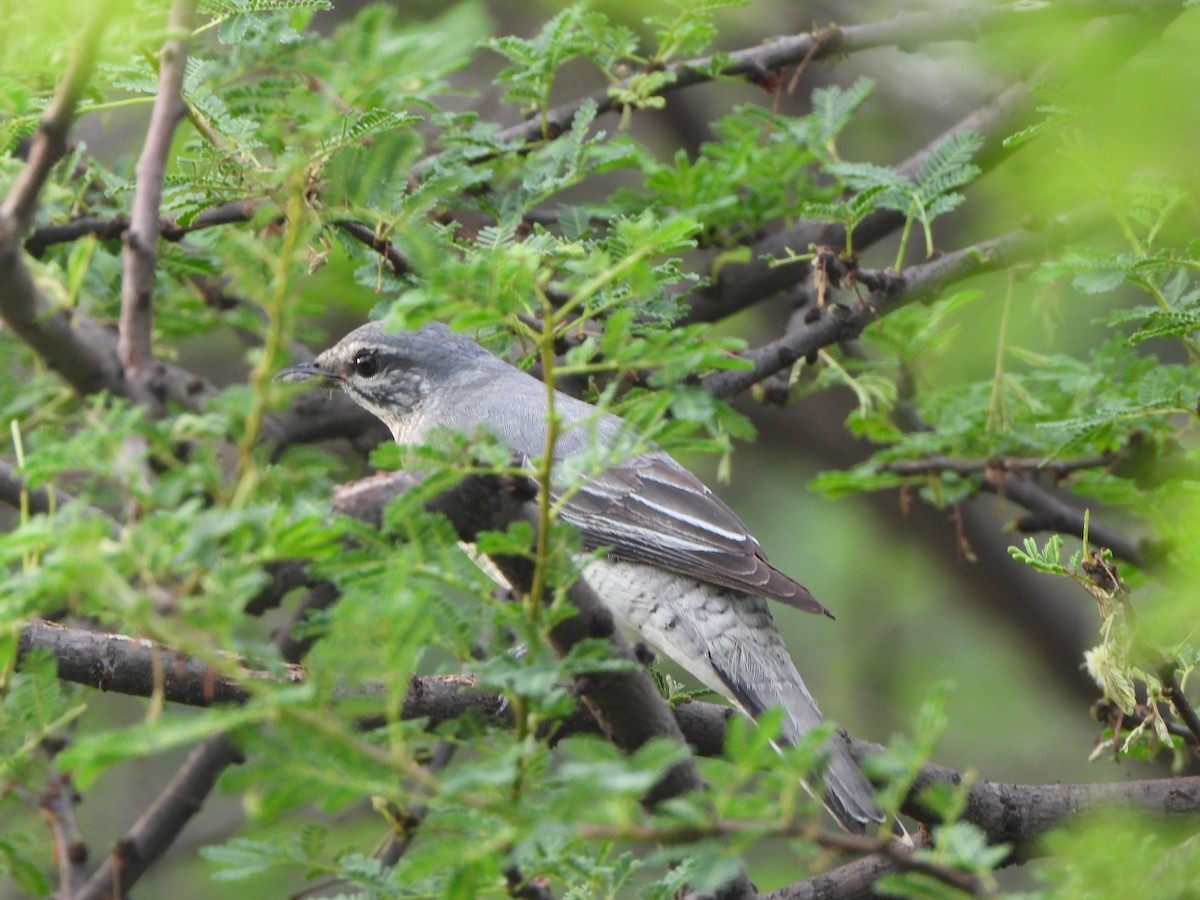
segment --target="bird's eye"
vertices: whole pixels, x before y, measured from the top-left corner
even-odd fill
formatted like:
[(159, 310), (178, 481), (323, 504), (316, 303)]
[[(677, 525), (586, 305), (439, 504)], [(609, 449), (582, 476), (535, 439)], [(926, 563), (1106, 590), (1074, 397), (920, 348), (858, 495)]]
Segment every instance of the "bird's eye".
[(354, 374), (359, 377), (364, 378), (370, 378), (375, 376), (379, 370), (379, 364), (376, 352), (371, 350), (360, 351), (354, 358), (352, 365)]

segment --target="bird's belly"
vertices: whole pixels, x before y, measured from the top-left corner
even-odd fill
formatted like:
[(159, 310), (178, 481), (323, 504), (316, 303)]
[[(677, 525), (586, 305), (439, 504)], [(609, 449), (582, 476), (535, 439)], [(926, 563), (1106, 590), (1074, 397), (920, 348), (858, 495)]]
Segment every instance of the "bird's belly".
[(592, 561), (584, 570), (583, 578), (612, 612), (618, 625), (636, 640), (644, 642), (683, 667), (707, 687), (728, 697), (730, 688), (721, 681), (710, 660), (713, 646), (741, 631), (738, 612), (732, 606), (733, 602), (761, 601), (701, 582), (689, 577), (648, 565), (605, 559)]

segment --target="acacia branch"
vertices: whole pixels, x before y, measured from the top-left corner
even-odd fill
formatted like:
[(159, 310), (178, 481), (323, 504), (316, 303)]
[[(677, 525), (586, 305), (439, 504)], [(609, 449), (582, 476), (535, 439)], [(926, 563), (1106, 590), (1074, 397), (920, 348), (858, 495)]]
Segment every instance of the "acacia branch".
[[(24, 249), (33, 257), (40, 258), (49, 247), (89, 237), (103, 241), (122, 239), (131, 225), (128, 219), (123, 213), (112, 217), (80, 216), (65, 223), (44, 225), (33, 230), (24, 242)], [(174, 219), (160, 218), (157, 229), (159, 239), (175, 243), (182, 241), (187, 235), (207, 228), (248, 222), (252, 220), (263, 202), (260, 197), (222, 202), (203, 210), (185, 225), (180, 225)]]
[[(200, 661), (150, 643), (120, 635), (95, 634), (48, 623), (34, 622), (24, 625), (18, 645), (21, 656), (37, 648), (55, 656), (62, 679), (106, 690), (118, 690), (137, 696), (150, 696), (157, 688), (147, 660), (152, 651), (168, 661), (161, 669), (167, 677), (160, 683), (165, 700), (203, 706), (218, 702), (241, 703), (248, 697), (245, 681), (270, 682), (267, 674), (246, 669), (235, 675), (214, 671)], [(975, 782), (970, 789), (964, 818), (982, 829), (992, 844), (1008, 844), (1012, 851), (1008, 863), (1021, 862), (1040, 854), (1040, 837), (1085, 809), (1107, 804), (1170, 816), (1200, 813), (1200, 776), (1100, 784), (1019, 785), (984, 781)], [(401, 713), (403, 719), (426, 719), (431, 730), (470, 713), (503, 728), (511, 726), (511, 711), (502, 696), (476, 690), (471, 676), (421, 676), (413, 679)], [(714, 756), (723, 753), (726, 724), (733, 710), (717, 704), (694, 701), (676, 706), (672, 715), (689, 745), (700, 755)], [(963, 775), (946, 767), (930, 764), (923, 767), (903, 806), (904, 813), (931, 825), (939, 820), (919, 803), (922, 792), (936, 782), (960, 787)], [(557, 738), (601, 730), (589, 712), (580, 709), (556, 729)], [(850, 738), (851, 752), (859, 761), (884, 751), (880, 745)], [(305, 677), (302, 667), (287, 669), (288, 682)]]
[[(58, 874), (58, 888), (55, 895), (56, 900), (73, 900), (87, 876), (86, 865), (88, 849), (80, 831), (74, 809), (80, 798), (69, 776), (52, 767), (39, 800), (39, 810), (49, 830)], [(56, 753), (51, 752), (52, 759)]]
[[(48, 515), (52, 512), (73, 505), (79, 508), (79, 503), (73, 496), (51, 487), (30, 488), (24, 478), (6, 462), (0, 460), (0, 502), (19, 510), (23, 510), (32, 515)], [(83, 506), (87, 513), (108, 520), (107, 514), (93, 507)]]
[(227, 736), (217, 735), (201, 743), (187, 757), (174, 777), (151, 805), (120, 840), (78, 893), (74, 895), (73, 900), (114, 900), (125, 897), (127, 892), (148, 869), (167, 849), (194, 814), (200, 809), (220, 774), (228, 767), (242, 761), (241, 753)]
[(761, 895), (761, 900), (861, 900), (874, 900), (880, 896), (874, 886), (879, 879), (898, 870), (895, 862), (879, 855), (871, 855), (843, 865), (824, 873)]
[(1076, 235), (1096, 220), (1091, 214), (1074, 214), (1056, 218), (1037, 230), (1018, 230), (908, 268), (901, 273), (879, 270), (857, 270), (852, 275), (853, 282), (868, 287), (869, 295), (849, 308), (830, 303), (816, 310), (799, 326), (773, 341), (747, 352), (743, 357), (750, 368), (718, 372), (705, 378), (702, 383), (708, 391), (719, 398), (728, 399), (822, 349), (855, 337), (873, 322), (914, 303), (933, 300), (948, 287), (966, 279), (1011, 265), (1018, 261), (1035, 257), (1065, 235)]
[(182, 87), (187, 57), (187, 41), (195, 11), (195, 0), (173, 0), (169, 17), (167, 39), (159, 55), (159, 84), (142, 152), (136, 165), (136, 180), (129, 225), (124, 235), (122, 294), (119, 328), (118, 355), (127, 377), (141, 381), (153, 363), (152, 339), (152, 300), (157, 260), (157, 245), (163, 181), (175, 129), (185, 114)]
[[(1131, 714), (1126, 712), (1110, 700), (1100, 700), (1092, 705), (1091, 712), (1096, 721), (1111, 730), (1114, 756), (1119, 753), (1122, 743), (1120, 734), (1131, 732), (1145, 725), (1163, 726), (1171, 736), (1180, 738), (1196, 752), (1200, 751), (1200, 729), (1194, 732), (1188, 727), (1165, 718), (1145, 704), (1138, 703)], [(1164, 694), (1171, 699), (1168, 687), (1164, 681)], [(1186, 720), (1186, 716), (1181, 714), (1179, 708), (1175, 706), (1177, 714)]]
[[(846, 228), (842, 224), (814, 221), (803, 221), (749, 244), (750, 262), (724, 265), (712, 282), (689, 296), (686, 301), (682, 323), (710, 322), (728, 317), (779, 292), (796, 286), (811, 275), (811, 262), (806, 253), (810, 246), (844, 247), (848, 245)], [(1008, 154), (1000, 141), (1024, 114), (1029, 102), (1029, 82), (1018, 81), (944, 131), (923, 147), (892, 168), (899, 176), (912, 179), (942, 146), (967, 134), (975, 134), (985, 138), (985, 147), (977, 161), (982, 172), (994, 166)], [(903, 226), (906, 217), (895, 209), (878, 208), (855, 226), (851, 243), (857, 252), (868, 248)]]
[[(41, 257), (49, 247), (89, 237), (101, 240), (124, 239), (131, 226), (129, 219), (122, 214), (111, 217), (82, 216), (65, 223), (47, 225), (36, 229), (25, 239), (24, 248), (31, 256)], [(208, 228), (247, 223), (253, 220), (265, 202), (262, 198), (248, 198), (222, 202), (202, 211), (183, 226), (171, 218), (159, 218), (157, 225), (157, 237), (178, 244), (188, 235)], [(329, 223), (356, 241), (372, 249), (385, 259), (394, 274), (400, 275), (411, 270), (408, 261), (390, 241), (382, 237), (368, 224), (347, 219), (338, 219)]]
[[(1024, 3), (898, 15), (879, 23), (821, 29), (798, 35), (781, 35), (755, 46), (724, 54), (705, 56), (664, 66), (664, 70), (672, 79), (653, 93), (656, 97), (719, 78), (742, 78), (757, 84), (769, 84), (772, 74), (790, 65), (806, 63), (885, 46), (912, 47), (948, 41), (976, 39), (981, 30), (993, 32), (1026, 27), (1044, 27), (1052, 22), (1128, 13), (1145, 14), (1147, 7), (1170, 8), (1169, 0), (1061, 0), (1057, 3), (1032, 6)], [(567, 132), (583, 107), (594, 104), (598, 114), (624, 109), (621, 96), (637, 95), (639, 75), (634, 75), (501, 131), (492, 138), (498, 144), (520, 144), (555, 137)], [(444, 151), (417, 161), (410, 172), (421, 179), (448, 155)]]
[(77, 104), (94, 66), (97, 46), (112, 9), (114, 0), (107, 0), (96, 9), (68, 63), (68, 68), (31, 142), (28, 159), (0, 206), (0, 317), (75, 389), (110, 390), (115, 394), (124, 394), (122, 374), (115, 359), (96, 348), (99, 327), (92, 323), (75, 327), (66, 311), (55, 310), (37, 288), (22, 257), (21, 238), (31, 222), (42, 189), (53, 165), (62, 157)]
[[(1118, 463), (1123, 456), (1116, 452), (1108, 452), (1094, 457), (1061, 460), (1002, 456), (981, 460), (956, 459), (938, 454), (919, 459), (895, 461), (884, 463), (876, 467), (876, 471), (910, 477), (946, 474), (969, 476), (1002, 477), (1008, 474), (1036, 475), (1043, 473), (1057, 483), (1078, 472), (1093, 469), (1107, 469)], [(988, 473), (999, 473), (993, 476)]]
[(895, 839), (825, 831), (804, 820), (780, 823), (765, 829), (762, 822), (730, 819), (716, 819), (697, 825), (662, 825), (650, 824), (607, 826), (581, 826), (580, 837), (597, 840), (622, 840), (671, 845), (689, 843), (708, 838), (714, 838), (726, 841), (746, 833), (784, 838), (798, 838), (835, 853), (884, 858), (886, 870), (912, 871), (925, 874), (968, 895), (981, 895), (985, 891), (978, 877), (970, 873), (932, 862), (919, 855), (919, 850)]
[(195, 410), (213, 388), (193, 374), (173, 366), (156, 363), (151, 379), (136, 385), (127, 380), (117, 353), (117, 342), (112, 333), (87, 316), (55, 307), (38, 289), (23, 259), (21, 241), (51, 167), (61, 157), (79, 98), (94, 65), (96, 46), (115, 2), (108, 0), (96, 9), (39, 128), (32, 141), (28, 160), (0, 206), (0, 299), (0, 315), (13, 333), (28, 345), (80, 395), (106, 391), (156, 409), (167, 399)]
[(283, 675), (271, 675), (255, 670), (239, 669), (233, 661), (230, 667), (237, 675), (218, 671), (201, 659), (174, 651), (151, 640), (73, 628), (46, 621), (36, 620), (23, 625), (18, 643), (18, 654), (22, 657), (33, 651), (47, 652), (56, 660), (59, 678), (107, 692), (149, 697), (158, 689), (166, 701), (192, 706), (207, 706), (217, 704), (243, 704), (250, 699), (249, 683), (258, 682), (278, 684), (301, 682), (305, 672), (299, 665), (286, 668)]
[[(871, 291), (865, 299), (848, 307), (833, 305), (814, 308), (780, 338), (747, 352), (743, 357), (750, 365), (748, 369), (723, 371), (709, 376), (701, 383), (715, 396), (728, 399), (825, 348), (855, 338), (874, 321), (916, 302), (928, 302), (956, 283), (1036, 256), (1065, 236), (1092, 228), (1098, 220), (1091, 211), (1056, 218), (1041, 229), (1016, 231), (909, 268), (898, 274), (876, 270), (837, 273), (850, 284), (864, 285)], [(1090, 540), (1113, 551), (1115, 555), (1144, 569), (1148, 559), (1137, 543), (1093, 520), (1085, 522), (1085, 514), (1020, 473), (990, 470), (980, 487), (1025, 507), (1032, 514), (1017, 520), (1017, 527), (1024, 532), (1057, 531), (1083, 537), (1086, 529)]]
[(1119, 453), (1107, 453), (1100, 456), (1076, 460), (1047, 461), (1001, 457), (982, 461), (958, 460), (939, 455), (915, 460), (902, 460), (881, 464), (875, 471), (915, 478), (951, 474), (973, 478), (978, 490), (995, 495), (1021, 506), (1031, 514), (1015, 519), (1014, 527), (1023, 534), (1051, 531), (1088, 539), (1090, 543), (1110, 549), (1116, 556), (1144, 569), (1150, 563), (1140, 544), (1098, 521), (1093, 514), (1085, 517), (1085, 510), (1068, 503), (1034, 479), (1039, 472), (1044, 472), (1057, 482), (1081, 470), (1112, 467), (1122, 458)]
[(98, 44), (112, 14), (115, 0), (106, 0), (95, 7), (68, 61), (67, 69), (32, 139), (26, 164), (17, 176), (0, 208), (0, 241), (6, 244), (28, 231), (37, 207), (38, 199), (51, 170), (66, 152), (68, 135), (78, 103), (94, 69)]
[(1087, 539), (1091, 545), (1109, 548), (1115, 556), (1144, 569), (1151, 563), (1139, 543), (1117, 532), (1087, 513), (1087, 509), (1081, 509), (1066, 502), (1052, 492), (1023, 475), (1011, 475), (984, 481), (981, 488), (1028, 509), (1029, 514), (1015, 520), (1014, 527), (1023, 533), (1056, 532)]
[(386, 238), (380, 235), (377, 230), (365, 224), (345, 219), (336, 219), (332, 224), (357, 241), (372, 249), (387, 262), (393, 275), (402, 275), (410, 272), (410, 266), (406, 257)]
[(1200, 742), (1200, 717), (1184, 693), (1178, 677), (1178, 669), (1174, 662), (1161, 667), (1158, 674), (1163, 686), (1163, 694), (1170, 702), (1185, 725), (1190, 736), (1189, 741), (1194, 745)]

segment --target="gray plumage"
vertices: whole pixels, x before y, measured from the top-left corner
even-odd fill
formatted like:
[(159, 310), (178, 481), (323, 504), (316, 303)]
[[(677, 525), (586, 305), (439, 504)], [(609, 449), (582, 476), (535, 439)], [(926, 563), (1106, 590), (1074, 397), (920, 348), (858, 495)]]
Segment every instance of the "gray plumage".
[[(814, 613), (830, 614), (803, 586), (773, 567), (738, 516), (694, 476), (663, 452), (649, 452), (624, 459), (620, 449), (635, 443), (624, 420), (599, 412), (595, 407), (557, 391), (554, 408), (564, 426), (555, 446), (555, 494), (567, 497), (560, 516), (579, 529), (585, 549), (608, 548), (608, 556), (588, 564), (583, 576), (623, 625), (754, 717), (775, 706), (785, 710), (782, 738), (790, 744), (821, 723), (821, 713), (796, 670), (768, 609), (766, 597)], [(386, 424), (401, 445), (420, 444), (438, 427), (468, 433), (484, 427), (527, 462), (544, 453), (547, 433), (545, 385), (440, 324), (394, 335), (373, 322), (358, 328), (314, 360), (279, 373), (283, 381), (318, 377), (337, 385)], [(849, 754), (844, 738), (837, 734), (829, 741), (824, 794), (829, 809), (848, 830), (861, 833), (868, 823), (882, 821), (872, 789)]]

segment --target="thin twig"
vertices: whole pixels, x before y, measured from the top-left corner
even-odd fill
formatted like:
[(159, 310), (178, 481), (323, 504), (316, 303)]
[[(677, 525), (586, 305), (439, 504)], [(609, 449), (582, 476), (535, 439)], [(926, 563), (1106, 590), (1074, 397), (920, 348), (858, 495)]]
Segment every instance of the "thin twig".
[(1178, 678), (1177, 666), (1173, 662), (1161, 667), (1159, 671), (1159, 677), (1163, 685), (1163, 693), (1171, 703), (1180, 719), (1184, 722), (1192, 736), (1192, 744), (1200, 744), (1200, 720), (1195, 709), (1184, 694)]
[[(23, 243), (26, 252), (39, 259), (49, 247), (89, 237), (104, 241), (122, 239), (130, 225), (127, 215), (118, 214), (112, 217), (80, 216), (66, 223), (45, 225), (33, 230)], [(208, 228), (251, 221), (263, 203), (262, 199), (240, 199), (217, 204), (202, 211), (184, 226), (171, 219), (162, 217), (158, 224), (158, 239), (178, 243), (191, 233)]]
[(880, 464), (875, 471), (913, 477), (942, 474), (971, 475), (984, 475), (991, 472), (1034, 474), (1044, 473), (1057, 483), (1079, 471), (1109, 468), (1120, 460), (1121, 455), (1115, 452), (1108, 452), (1098, 456), (1077, 459), (1059, 460), (1039, 458), (995, 457), (984, 460), (968, 460), (956, 459), (936, 454), (921, 459), (901, 460)]
[[(1018, 28), (1046, 26), (1050, 22), (1123, 13), (1145, 13), (1147, 6), (1170, 7), (1167, 0), (1061, 0), (1057, 3), (1032, 6), (1019, 2), (997, 7), (968, 7), (963, 9), (898, 15), (880, 23), (816, 30), (805, 34), (780, 36), (757, 45), (717, 57), (707, 56), (668, 65), (663, 70), (673, 78), (654, 93), (659, 96), (718, 78), (742, 78), (761, 85), (772, 72), (807, 59), (814, 61), (885, 46), (911, 47), (953, 40), (975, 39), (982, 29), (991, 33)], [(584, 105), (594, 104), (599, 114), (622, 109), (620, 97), (637, 90), (637, 74), (501, 131), (494, 136), (495, 143), (514, 144), (554, 138), (566, 132)], [(420, 159), (410, 171), (418, 179), (438, 165), (447, 154), (443, 152)]]
[(136, 182), (128, 228), (124, 235), (122, 294), (119, 324), (118, 355), (127, 378), (143, 381), (153, 365), (152, 334), (152, 299), (157, 260), (157, 246), (162, 189), (169, 154), (176, 127), (185, 114), (182, 87), (187, 56), (187, 42), (195, 12), (196, 0), (173, 0), (169, 16), (168, 36), (159, 56), (159, 85), (142, 151), (136, 166)]
[(381, 235), (374, 229), (362, 223), (344, 219), (336, 219), (332, 224), (356, 240), (374, 250), (387, 261), (393, 275), (401, 275), (410, 271), (409, 263), (406, 257), (395, 248), (391, 241)]
[(982, 895), (986, 891), (979, 879), (970, 873), (932, 862), (917, 855), (913, 848), (898, 840), (825, 831), (804, 820), (765, 825), (762, 821), (745, 821), (725, 819), (694, 826), (623, 825), (613, 826), (584, 826), (578, 831), (582, 838), (596, 840), (623, 840), (669, 844), (692, 842), (706, 838), (730, 839), (746, 833), (785, 838), (798, 838), (837, 853), (885, 856), (901, 870), (920, 872), (969, 895)]
[(1112, 701), (1102, 700), (1096, 702), (1092, 707), (1092, 714), (1097, 721), (1111, 729), (1113, 733), (1113, 744), (1119, 750), (1121, 743), (1117, 736), (1122, 733), (1132, 731), (1158, 718), (1169, 734), (1180, 738), (1193, 748), (1200, 749), (1200, 734), (1193, 733), (1190, 729), (1176, 722), (1164, 720), (1143, 704), (1137, 704), (1132, 713), (1126, 713)]
[[(75, 814), (75, 808), (80, 799), (69, 775), (52, 767), (39, 801), (39, 810), (50, 832), (58, 874), (58, 887), (55, 893), (56, 900), (72, 900), (87, 877), (86, 865), (88, 854), (88, 848), (82, 836)], [(51, 753), (52, 758), (58, 753), (56, 746)]]

